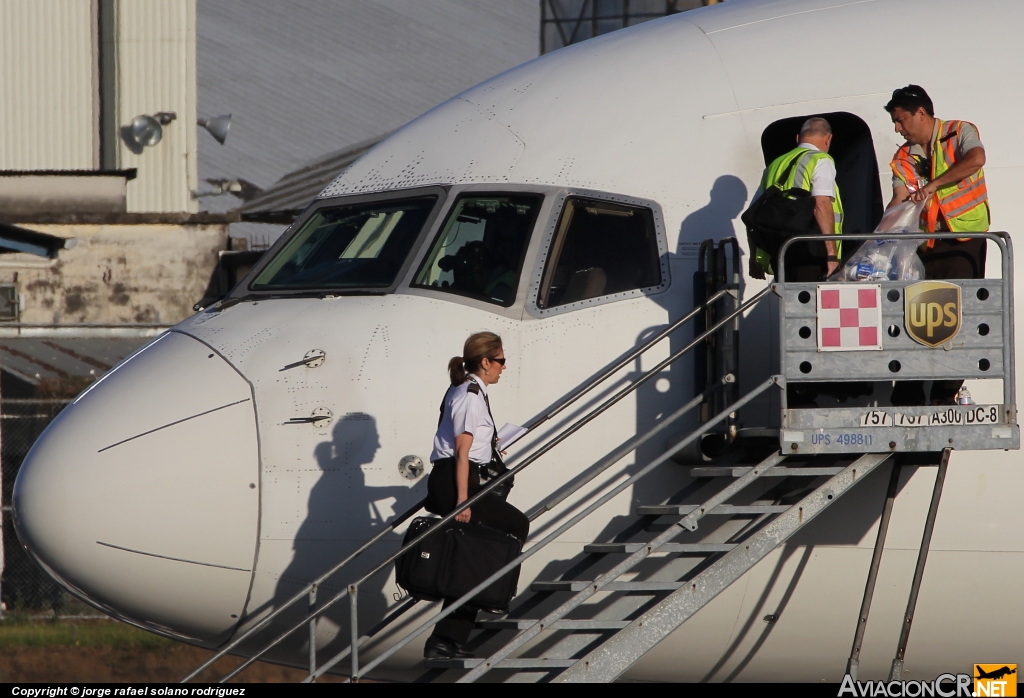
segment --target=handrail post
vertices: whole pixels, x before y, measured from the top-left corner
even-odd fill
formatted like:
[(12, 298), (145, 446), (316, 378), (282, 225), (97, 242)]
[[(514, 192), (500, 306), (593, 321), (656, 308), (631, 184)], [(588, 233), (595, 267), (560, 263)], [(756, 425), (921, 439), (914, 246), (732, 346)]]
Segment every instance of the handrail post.
[(309, 668), (310, 674), (314, 674), (316, 670), (316, 626), (317, 616), (314, 614), (316, 605), (317, 589), (317, 585), (313, 583), (310, 587), (308, 607), (307, 613), (310, 617), (309, 624)]
[(358, 584), (353, 584), (348, 587), (350, 602), (350, 626), (351, 638), (350, 643), (351, 669), (350, 680), (354, 683), (358, 681), (359, 664), (358, 651)]

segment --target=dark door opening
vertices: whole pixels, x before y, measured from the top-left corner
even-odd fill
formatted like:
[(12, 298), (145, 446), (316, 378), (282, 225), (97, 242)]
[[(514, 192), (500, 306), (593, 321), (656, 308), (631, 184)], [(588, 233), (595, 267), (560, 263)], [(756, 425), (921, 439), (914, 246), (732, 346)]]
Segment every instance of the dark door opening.
[[(776, 158), (793, 149), (801, 126), (805, 120), (814, 116), (825, 118), (831, 126), (834, 137), (829, 151), (836, 163), (837, 173), (837, 182), (843, 202), (845, 218), (843, 228), (844, 234), (871, 233), (880, 221), (884, 208), (879, 182), (877, 162), (869, 127), (862, 119), (850, 113), (837, 112), (791, 117), (774, 122), (765, 129), (760, 140), (766, 165)], [(843, 251), (846, 258), (858, 245), (845, 245)]]

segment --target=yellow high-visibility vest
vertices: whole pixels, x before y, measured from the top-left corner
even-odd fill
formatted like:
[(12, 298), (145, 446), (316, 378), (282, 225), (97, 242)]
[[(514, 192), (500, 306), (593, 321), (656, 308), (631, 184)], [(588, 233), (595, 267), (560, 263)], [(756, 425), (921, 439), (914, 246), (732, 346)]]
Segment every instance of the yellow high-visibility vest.
[[(812, 187), (811, 180), (817, 163), (823, 159), (833, 160), (828, 153), (803, 147), (798, 147), (776, 159), (767, 168), (761, 182), (761, 192), (765, 191), (768, 187), (778, 184), (783, 191), (794, 188), (798, 188), (810, 191)], [(835, 235), (841, 235), (844, 216), (842, 203), (838, 185), (836, 184), (832, 203), (834, 219)], [(769, 254), (758, 248), (755, 252), (755, 259), (766, 272), (771, 273)], [(784, 182), (778, 182), (794, 160), (795, 163)], [(841, 240), (835, 240), (837, 256), (841, 256)]]

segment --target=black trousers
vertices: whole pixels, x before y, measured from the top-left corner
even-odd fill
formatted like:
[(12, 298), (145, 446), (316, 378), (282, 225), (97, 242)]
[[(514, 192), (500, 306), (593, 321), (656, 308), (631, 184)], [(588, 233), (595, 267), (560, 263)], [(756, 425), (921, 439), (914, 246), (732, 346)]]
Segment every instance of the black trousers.
[[(471, 507), (471, 519), (490, 527), (513, 535), (525, 545), (529, 532), (530, 523), (526, 515), (510, 504), (496, 496), (488, 495)], [(435, 461), (427, 483), (428, 491), (425, 507), (429, 512), (443, 516), (455, 509), (458, 503), (458, 493), (456, 481), (456, 464), (454, 458)], [(467, 641), (474, 627), (477, 611), (474, 607), (463, 606), (435, 625), (433, 636), (463, 644)], [(473, 497), (481, 488), (479, 473), (480, 464), (470, 462), (468, 495)], [(444, 608), (449, 605), (456, 599), (445, 599)]]
[(824, 280), (827, 272), (826, 251), (824, 244), (817, 242), (798, 242), (790, 246), (785, 259), (785, 282), (812, 282)]
[[(824, 280), (827, 274), (826, 251), (823, 243), (796, 243), (790, 247), (785, 260), (785, 279), (787, 283), (806, 282), (815, 282)], [(786, 387), (787, 408), (816, 408), (816, 399), (820, 393), (834, 391), (843, 384), (813, 382), (811, 383), (792, 383)]]
[[(925, 280), (960, 279), (977, 279), (984, 278), (987, 243), (986, 239), (972, 239), (963, 243), (952, 240), (936, 240), (933, 247), (918, 251), (925, 268)], [(923, 381), (897, 381), (890, 400), (894, 406), (917, 406), (926, 404)], [(930, 397), (931, 404), (948, 405), (955, 404), (957, 394), (963, 384), (963, 380), (938, 380), (933, 382)]]

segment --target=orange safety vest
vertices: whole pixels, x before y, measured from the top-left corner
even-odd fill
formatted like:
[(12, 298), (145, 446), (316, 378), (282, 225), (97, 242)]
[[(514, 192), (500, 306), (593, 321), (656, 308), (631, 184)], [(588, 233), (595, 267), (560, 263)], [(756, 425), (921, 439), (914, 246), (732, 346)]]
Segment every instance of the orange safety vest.
[[(938, 217), (941, 212), (951, 232), (984, 232), (971, 230), (971, 225), (959, 226), (956, 219), (982, 205), (988, 205), (988, 195), (983, 170), (979, 169), (974, 175), (938, 190), (922, 212), (921, 223), (923, 230), (935, 233), (938, 229)], [(931, 159), (931, 170), (926, 178), (919, 172), (914, 159), (910, 153), (910, 144), (906, 143), (897, 150), (890, 165), (895, 175), (911, 188), (919, 189), (946, 172), (956, 161), (955, 152), (956, 138), (962, 125), (969, 122), (957, 120), (946, 121), (938, 120), (938, 128)], [(928, 241), (928, 247), (934, 246), (934, 239)]]

